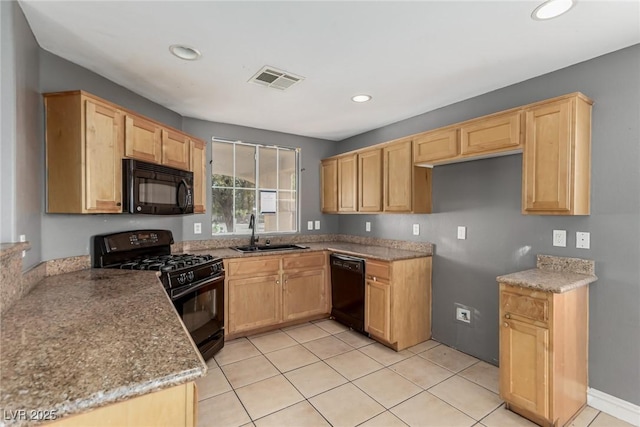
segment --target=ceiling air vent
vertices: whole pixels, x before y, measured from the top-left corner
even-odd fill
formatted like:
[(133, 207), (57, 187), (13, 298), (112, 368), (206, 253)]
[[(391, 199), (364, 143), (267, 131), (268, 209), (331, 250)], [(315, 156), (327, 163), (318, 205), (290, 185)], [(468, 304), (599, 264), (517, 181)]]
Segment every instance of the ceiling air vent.
[(260, 85), (280, 90), (285, 90), (305, 78), (285, 71), (279, 70), (273, 67), (265, 66), (250, 79), (249, 81)]

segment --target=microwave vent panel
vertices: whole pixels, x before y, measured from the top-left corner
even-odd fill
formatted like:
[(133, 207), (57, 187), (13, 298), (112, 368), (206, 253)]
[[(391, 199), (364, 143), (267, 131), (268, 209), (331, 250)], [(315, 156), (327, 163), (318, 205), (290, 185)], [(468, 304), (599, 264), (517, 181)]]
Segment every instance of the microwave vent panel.
[(284, 90), (303, 80), (305, 78), (291, 73), (268, 66), (265, 66), (253, 76), (249, 80), (249, 82), (280, 90)]

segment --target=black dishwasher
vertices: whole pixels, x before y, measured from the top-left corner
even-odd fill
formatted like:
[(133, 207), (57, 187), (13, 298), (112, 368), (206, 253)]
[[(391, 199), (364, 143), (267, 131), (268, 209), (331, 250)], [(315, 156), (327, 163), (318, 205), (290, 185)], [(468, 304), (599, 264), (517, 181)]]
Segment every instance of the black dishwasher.
[(330, 258), (331, 272), (331, 283), (332, 305), (331, 315), (339, 322), (359, 332), (364, 333), (365, 268), (365, 260), (349, 256), (336, 254), (331, 254)]

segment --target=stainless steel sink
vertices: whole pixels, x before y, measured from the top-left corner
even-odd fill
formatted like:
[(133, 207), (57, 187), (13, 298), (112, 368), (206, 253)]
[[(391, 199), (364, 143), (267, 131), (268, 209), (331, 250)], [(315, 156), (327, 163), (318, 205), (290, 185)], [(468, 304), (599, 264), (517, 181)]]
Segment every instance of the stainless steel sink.
[(271, 244), (269, 245), (261, 245), (249, 246), (251, 245), (243, 246), (234, 246), (229, 248), (240, 252), (244, 253), (259, 252), (264, 252), (279, 251), (290, 250), (307, 249), (307, 247), (299, 245), (293, 244)]

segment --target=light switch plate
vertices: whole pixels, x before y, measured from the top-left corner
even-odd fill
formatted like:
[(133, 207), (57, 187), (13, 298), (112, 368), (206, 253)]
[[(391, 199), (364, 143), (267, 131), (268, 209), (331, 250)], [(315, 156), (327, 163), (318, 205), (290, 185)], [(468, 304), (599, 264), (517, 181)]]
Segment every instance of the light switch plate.
[(590, 233), (588, 232), (576, 232), (576, 248), (590, 249)]
[(419, 224), (413, 224), (413, 235), (419, 235), (420, 233)]
[(365, 221), (365, 230), (368, 232), (372, 231), (371, 230), (371, 224), (368, 220), (366, 223)]
[(26, 235), (22, 234), (20, 235), (19, 236), (19, 241), (22, 242), (26, 242)]
[(315, 228), (316, 230), (320, 230), (320, 222), (319, 220), (315, 220)]
[(194, 223), (194, 234), (201, 234), (202, 232), (201, 227), (201, 223)]
[(566, 230), (553, 230), (553, 246), (560, 247), (566, 247)]
[(314, 227), (313, 221), (308, 221), (307, 224), (307, 230), (313, 230), (313, 225)]
[(461, 240), (465, 240), (466, 238), (466, 227), (464, 226), (458, 226), (457, 229), (457, 238)]

